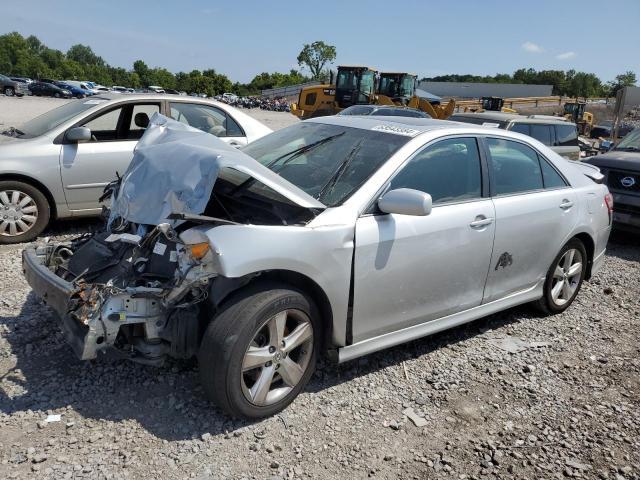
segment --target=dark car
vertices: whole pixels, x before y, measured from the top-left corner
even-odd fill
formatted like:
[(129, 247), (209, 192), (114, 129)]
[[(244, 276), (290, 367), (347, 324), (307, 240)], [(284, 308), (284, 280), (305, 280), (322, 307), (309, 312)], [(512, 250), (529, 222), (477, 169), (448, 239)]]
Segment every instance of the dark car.
[(605, 176), (605, 180), (610, 191), (613, 195), (613, 221), (616, 226), (640, 232), (640, 128), (636, 128), (625, 136), (616, 146), (607, 153), (588, 158), (584, 162), (597, 166)]
[(34, 96), (47, 96), (59, 98), (71, 98), (72, 94), (69, 90), (61, 88), (51, 83), (43, 82), (40, 81), (29, 84), (29, 89)]
[(411, 108), (398, 106), (374, 105), (354, 105), (341, 111), (338, 115), (343, 115), (388, 116), (414, 117), (423, 118), (432, 118), (427, 114), (419, 110)]
[[(598, 138), (602, 137), (606, 138), (611, 137), (613, 125), (613, 121), (602, 121), (601, 123), (593, 126), (590, 133), (590, 138)], [(619, 124), (618, 130), (618, 137), (621, 138), (633, 130), (634, 126), (624, 121)]]
[(1, 93), (7, 96), (20, 96), (24, 95), (26, 89), (24, 87), (22, 83), (13, 80), (5, 76), (0, 74), (0, 93)]

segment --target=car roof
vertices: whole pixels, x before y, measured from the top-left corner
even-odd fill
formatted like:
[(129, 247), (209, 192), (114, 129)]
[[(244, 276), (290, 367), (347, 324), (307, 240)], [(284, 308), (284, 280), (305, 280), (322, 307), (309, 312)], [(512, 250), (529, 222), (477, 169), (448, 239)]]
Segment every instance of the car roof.
[(457, 122), (452, 122), (444, 120), (437, 120), (429, 118), (396, 116), (369, 116), (347, 115), (342, 116), (336, 115), (332, 116), (319, 117), (307, 120), (304, 122), (320, 123), (357, 128), (369, 130), (375, 127), (384, 126), (395, 128), (410, 128), (421, 133), (446, 128), (453, 128), (468, 129), (470, 125)]
[(134, 93), (125, 95), (118, 93), (102, 92), (91, 97), (91, 99), (98, 100), (105, 100), (109, 101), (114, 100), (124, 101), (147, 100), (157, 100), (188, 101), (193, 103), (194, 99), (198, 98), (199, 102), (220, 105), (227, 105), (222, 103), (211, 100), (209, 98), (191, 97), (187, 98), (186, 96), (172, 94), (144, 93)]
[(516, 113), (496, 112), (462, 112), (458, 113), (454, 113), (455, 117), (478, 118), (488, 120), (507, 122), (514, 121), (530, 123), (535, 123), (548, 124), (552, 123), (565, 124), (569, 124), (572, 122), (567, 122), (564, 118), (560, 117), (556, 119), (550, 117), (543, 118), (532, 116), (521, 115)]

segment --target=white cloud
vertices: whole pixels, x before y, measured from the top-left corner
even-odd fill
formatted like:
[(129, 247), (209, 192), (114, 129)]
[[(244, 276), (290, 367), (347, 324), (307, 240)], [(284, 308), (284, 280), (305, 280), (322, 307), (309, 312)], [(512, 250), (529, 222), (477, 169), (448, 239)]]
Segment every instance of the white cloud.
[(543, 49), (538, 45), (532, 42), (528, 41), (527, 41), (521, 45), (522, 49), (523, 49), (528, 52), (535, 53), (539, 53), (543, 52)]
[(576, 53), (572, 51), (568, 51), (570, 52), (566, 52), (556, 55), (556, 59), (563, 60), (569, 59), (575, 57), (576, 55)]

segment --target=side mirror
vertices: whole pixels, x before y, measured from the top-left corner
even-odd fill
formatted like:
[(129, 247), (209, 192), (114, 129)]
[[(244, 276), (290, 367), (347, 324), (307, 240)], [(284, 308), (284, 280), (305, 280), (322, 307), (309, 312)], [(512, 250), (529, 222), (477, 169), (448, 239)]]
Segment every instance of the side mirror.
[(86, 127), (74, 127), (67, 131), (65, 139), (72, 142), (89, 141), (92, 139), (92, 134), (90, 129)]
[(404, 188), (389, 191), (382, 196), (378, 201), (378, 206), (381, 211), (385, 213), (391, 213), (416, 216), (425, 216), (430, 214), (432, 209), (432, 197), (427, 193), (412, 189)]

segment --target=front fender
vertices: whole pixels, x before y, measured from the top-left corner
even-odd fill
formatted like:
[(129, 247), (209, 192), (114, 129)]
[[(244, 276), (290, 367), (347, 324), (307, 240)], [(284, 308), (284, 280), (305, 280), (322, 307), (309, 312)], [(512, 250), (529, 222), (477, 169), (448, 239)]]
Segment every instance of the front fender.
[(349, 292), (354, 243), (354, 225), (336, 225), (319, 227), (293, 226), (224, 225), (207, 230), (206, 234), (215, 254), (216, 270), (222, 275), (229, 278), (236, 278), (258, 272), (273, 270), (289, 270), (305, 276), (317, 283), (327, 296), (332, 310), (333, 322), (333, 340), (337, 346), (345, 345), (346, 325), (349, 297)]

